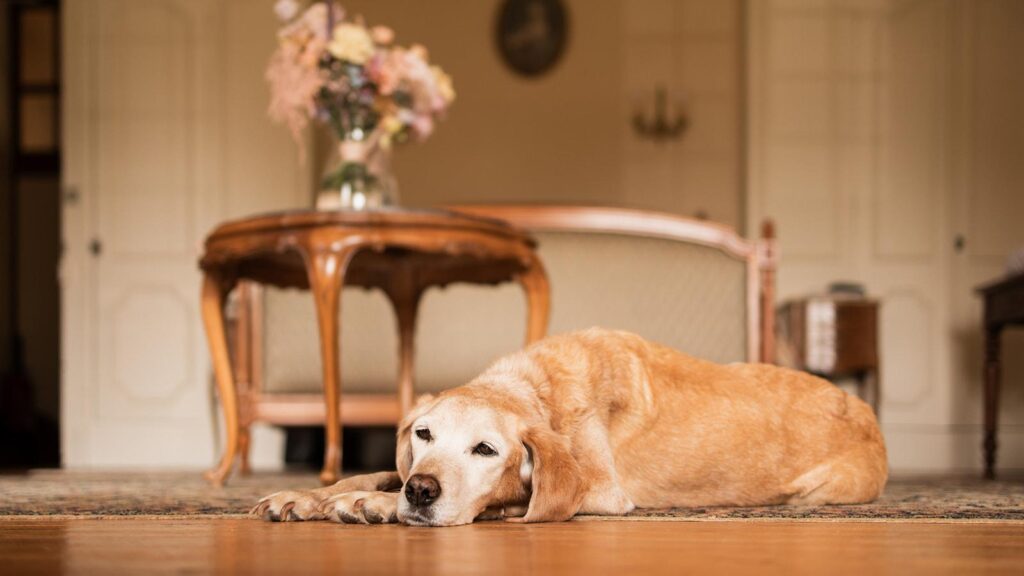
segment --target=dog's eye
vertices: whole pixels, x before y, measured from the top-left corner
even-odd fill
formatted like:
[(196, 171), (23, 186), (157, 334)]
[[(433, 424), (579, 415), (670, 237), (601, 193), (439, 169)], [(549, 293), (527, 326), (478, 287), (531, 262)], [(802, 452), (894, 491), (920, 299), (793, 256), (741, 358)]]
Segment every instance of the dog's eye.
[(493, 456), (497, 455), (497, 451), (492, 447), (488, 444), (482, 442), (473, 448), (473, 453), (478, 455), (485, 456)]
[(416, 436), (421, 439), (428, 442), (432, 440), (432, 436), (428, 428), (422, 428), (415, 431)]

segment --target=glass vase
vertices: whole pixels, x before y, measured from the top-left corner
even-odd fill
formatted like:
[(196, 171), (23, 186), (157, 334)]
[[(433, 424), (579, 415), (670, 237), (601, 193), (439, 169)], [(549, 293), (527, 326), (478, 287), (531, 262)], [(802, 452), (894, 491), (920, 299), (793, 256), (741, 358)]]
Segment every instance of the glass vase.
[(391, 150), (380, 146), (371, 138), (364, 137), (364, 132), (357, 129), (343, 135), (337, 147), (337, 153), (332, 153), (324, 172), (316, 199), (316, 209), (321, 210), (339, 210), (362, 211), (375, 210), (394, 206), (398, 203), (397, 187), (391, 168)]

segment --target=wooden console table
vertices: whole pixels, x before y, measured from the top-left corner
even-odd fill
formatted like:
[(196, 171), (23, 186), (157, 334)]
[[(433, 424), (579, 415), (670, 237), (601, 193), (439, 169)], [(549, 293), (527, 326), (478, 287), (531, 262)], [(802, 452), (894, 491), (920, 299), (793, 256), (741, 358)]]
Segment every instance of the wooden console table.
[(984, 299), (985, 358), (983, 371), (984, 383), (984, 438), (983, 445), (985, 461), (985, 478), (994, 479), (995, 457), (997, 445), (997, 430), (999, 397), (1001, 373), (1000, 354), (1000, 336), (1003, 328), (1009, 325), (1024, 325), (1024, 274), (1020, 274), (980, 286), (976, 290)]
[(246, 451), (249, 442), (247, 426), (240, 426), (238, 394), (226, 337), (224, 307), (228, 293), (243, 280), (280, 287), (310, 289), (315, 302), (320, 339), (324, 389), (326, 441), (325, 459), (320, 478), (326, 485), (340, 478), (341, 449), (340, 412), (341, 393), (339, 337), (340, 290), (344, 284), (384, 290), (395, 309), (400, 337), (399, 403), (403, 414), (413, 403), (413, 338), (419, 298), (428, 287), (460, 282), (494, 284), (515, 280), (524, 287), (528, 306), (527, 344), (545, 336), (549, 314), (549, 284), (531, 236), (503, 222), (444, 211), (387, 210), (371, 212), (285, 212), (257, 216), (220, 225), (207, 237), (200, 267), (203, 271), (202, 312), (226, 426), (227, 442), (218, 466), (205, 475), (213, 484), (222, 484), (230, 473), (237, 455)]

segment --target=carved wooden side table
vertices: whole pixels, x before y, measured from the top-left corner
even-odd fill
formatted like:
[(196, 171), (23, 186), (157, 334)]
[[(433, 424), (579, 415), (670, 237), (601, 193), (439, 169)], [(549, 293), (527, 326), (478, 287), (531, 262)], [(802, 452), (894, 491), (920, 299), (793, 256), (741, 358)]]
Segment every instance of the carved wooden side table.
[(257, 216), (220, 225), (207, 237), (200, 265), (203, 272), (202, 312), (226, 426), (226, 446), (218, 466), (205, 475), (211, 482), (221, 485), (230, 473), (241, 446), (248, 444), (248, 429), (240, 427), (237, 391), (226, 339), (224, 306), (227, 295), (242, 279), (280, 287), (310, 289), (315, 302), (320, 339), (324, 390), (326, 439), (325, 462), (320, 478), (325, 485), (339, 479), (341, 462), (339, 325), (340, 291), (344, 284), (384, 290), (395, 310), (400, 334), (399, 402), (404, 414), (413, 403), (413, 337), (419, 299), (426, 288), (460, 282), (487, 284), (518, 281), (525, 290), (527, 303), (527, 344), (545, 336), (549, 314), (549, 284), (531, 236), (503, 222), (442, 211), (389, 210), (372, 212), (285, 212)]

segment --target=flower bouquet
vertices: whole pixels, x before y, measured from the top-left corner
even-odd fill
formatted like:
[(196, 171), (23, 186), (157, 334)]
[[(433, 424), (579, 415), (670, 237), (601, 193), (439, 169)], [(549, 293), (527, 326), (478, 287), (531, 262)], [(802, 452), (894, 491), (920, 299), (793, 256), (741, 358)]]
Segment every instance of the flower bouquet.
[(416, 45), (406, 48), (395, 45), (393, 30), (383, 26), (367, 27), (359, 16), (347, 20), (345, 11), (334, 2), (318, 2), (301, 12), (298, 0), (279, 0), (274, 8), (286, 24), (279, 32), (279, 45), (271, 58), (265, 75), (271, 90), (270, 117), (286, 125), (301, 147), (301, 134), (311, 118), (330, 126), (338, 139), (338, 153), (328, 167), (321, 184), (316, 203), (319, 209), (371, 209), (396, 204), (397, 192), (390, 168), (390, 154), (393, 145), (413, 139), (423, 140), (432, 133), (435, 121), (447, 110), (455, 96), (450, 77), (439, 67), (430, 64), (426, 48)]

